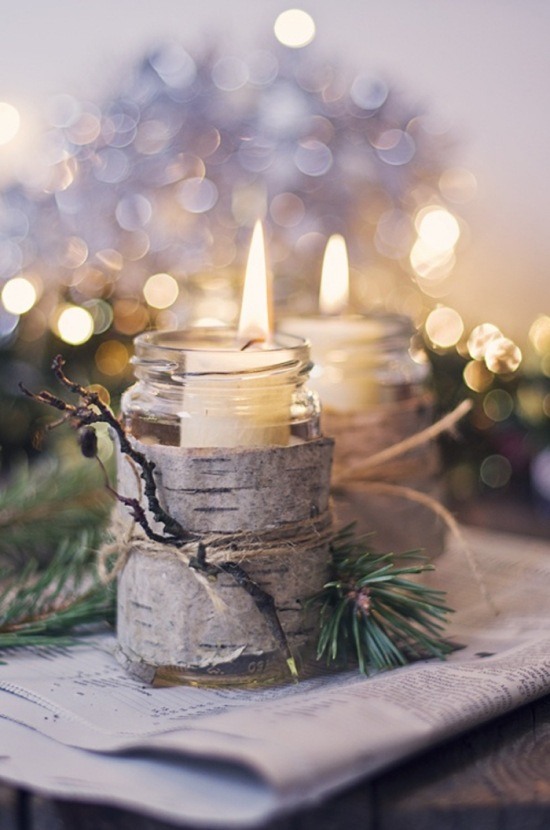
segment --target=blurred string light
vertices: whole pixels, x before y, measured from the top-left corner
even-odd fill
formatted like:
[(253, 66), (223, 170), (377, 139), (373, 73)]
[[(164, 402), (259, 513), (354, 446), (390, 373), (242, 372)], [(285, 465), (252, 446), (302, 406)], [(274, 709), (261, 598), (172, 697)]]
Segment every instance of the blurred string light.
[(164, 273), (159, 273), (148, 278), (144, 286), (143, 291), (145, 299), (149, 306), (158, 309), (165, 309), (173, 305), (177, 298), (179, 293), (179, 287), (177, 282), (171, 275)]
[(453, 213), (439, 205), (427, 205), (419, 210), (415, 217), (414, 226), (417, 236), (410, 252), (410, 264), (416, 276), (416, 280), (422, 291), (430, 296), (438, 296), (447, 292), (441, 292), (438, 286), (451, 274), (455, 261), (455, 249), (461, 235), (460, 225)]
[(100, 344), (95, 354), (95, 363), (100, 372), (107, 377), (112, 378), (122, 374), (126, 369), (129, 363), (129, 354), (125, 345), (115, 340), (107, 340)]
[(24, 277), (16, 277), (7, 281), (2, 288), (1, 297), (4, 307), (8, 312), (18, 315), (24, 314), (30, 310), (34, 305), (37, 299), (37, 292), (35, 287), (31, 281)]
[[(473, 184), (466, 171), (444, 165), (446, 139), (429, 114), (415, 110), (382, 78), (368, 71), (353, 74), (326, 60), (314, 59), (303, 46), (315, 36), (314, 19), (301, 9), (288, 9), (277, 18), (273, 45), (243, 55), (207, 53), (194, 59), (179, 43), (169, 43), (143, 58), (113, 98), (100, 104), (62, 93), (51, 99), (37, 173), (3, 191), (0, 198), (0, 284), (6, 285), (25, 267), (44, 288), (16, 324), (24, 342), (35, 342), (48, 327), (68, 342), (93, 336), (129, 338), (150, 325), (183, 326), (205, 317), (231, 323), (237, 312), (249, 228), (259, 216), (266, 220), (277, 307), (307, 312), (315, 309), (322, 254), (328, 237), (339, 232), (347, 238), (354, 281), (353, 297), (359, 311), (385, 306), (412, 315), (419, 324), (427, 313), (422, 280), (436, 282), (436, 269), (450, 270), (462, 223), (444, 202), (460, 204), (471, 195)], [(428, 270), (413, 283), (402, 269), (416, 241), (427, 252)], [(66, 304), (83, 309), (81, 335), (69, 334), (71, 315), (61, 317)]]
[(490, 386), (495, 375), (511, 375), (519, 369), (523, 358), (522, 352), (517, 345), (503, 334), (497, 326), (491, 323), (484, 323), (477, 326), (471, 331), (466, 344), (467, 351), (472, 360), (465, 366), (463, 375), (466, 385), (475, 392), (482, 392)]
[(441, 305), (429, 313), (425, 323), (425, 331), (433, 347), (446, 349), (455, 346), (460, 340), (464, 331), (464, 324), (460, 315), (455, 309)]
[(72, 345), (80, 345), (89, 340), (93, 333), (94, 329), (94, 322), (92, 316), (88, 310), (82, 307), (71, 305), (65, 305), (58, 308), (55, 323), (55, 330), (60, 339), (66, 343)]
[(277, 39), (281, 44), (291, 48), (300, 48), (305, 46), (312, 42), (315, 36), (316, 27), (313, 18), (306, 12), (300, 9), (293, 8), (282, 12), (277, 18), (274, 25), (274, 32)]

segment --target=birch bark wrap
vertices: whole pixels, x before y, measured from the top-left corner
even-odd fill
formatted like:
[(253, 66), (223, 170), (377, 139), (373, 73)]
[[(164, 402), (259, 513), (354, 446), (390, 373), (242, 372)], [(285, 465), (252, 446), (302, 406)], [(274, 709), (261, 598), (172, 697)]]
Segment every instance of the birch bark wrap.
[[(283, 447), (192, 449), (135, 442), (136, 447), (154, 462), (159, 497), (165, 509), (187, 529), (205, 536), (216, 534), (227, 535), (227, 560), (239, 563), (259, 586), (272, 596), (291, 651), (298, 659), (316, 637), (317, 611), (314, 605), (306, 606), (305, 601), (320, 590), (329, 577), (330, 473), (333, 441), (326, 438)], [(226, 683), (253, 676), (276, 678), (289, 672), (265, 619), (248, 593), (225, 573), (208, 584), (161, 544), (135, 538), (131, 543), (131, 552), (118, 583), (118, 638), (122, 661), (146, 680), (158, 683), (199, 678)], [(125, 496), (140, 497), (138, 477), (132, 465), (123, 457), (118, 464), (118, 488)], [(266, 551), (256, 550), (260, 540), (266, 539)], [(294, 542), (294, 529), (299, 526), (299, 542)]]

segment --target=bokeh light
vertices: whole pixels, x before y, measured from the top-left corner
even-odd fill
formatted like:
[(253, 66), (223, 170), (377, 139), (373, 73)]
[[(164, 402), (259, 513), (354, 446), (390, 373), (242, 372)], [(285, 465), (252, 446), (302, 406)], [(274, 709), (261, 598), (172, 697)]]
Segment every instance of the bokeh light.
[(481, 464), (480, 469), (480, 478), (484, 484), (493, 489), (505, 487), (509, 483), (512, 472), (512, 467), (510, 461), (504, 456), (500, 454), (494, 454), (485, 458)]
[(12, 105), (6, 102), (0, 102), (0, 146), (7, 144), (15, 138), (19, 131), (20, 127), (20, 115), (18, 110)]
[(171, 306), (177, 299), (179, 292), (179, 286), (175, 279), (170, 275), (166, 273), (157, 273), (148, 278), (143, 289), (143, 294), (148, 305), (158, 309), (165, 309)]
[(123, 373), (126, 369), (129, 363), (129, 355), (126, 346), (121, 342), (114, 340), (109, 340), (102, 343), (98, 348), (95, 354), (95, 363), (100, 372), (109, 377), (114, 377)]
[(484, 323), (475, 327), (472, 331), (468, 339), (467, 344), (468, 351), (471, 357), (475, 360), (484, 360), (488, 345), (503, 336), (497, 326), (490, 323)]
[(415, 225), (419, 238), (436, 252), (446, 251), (454, 247), (460, 236), (460, 228), (457, 219), (447, 210), (441, 207), (430, 206), (421, 210), (417, 215), (415, 221)]
[(455, 346), (462, 336), (464, 329), (464, 324), (460, 315), (457, 311), (449, 307), (441, 306), (431, 311), (426, 320), (425, 327), (426, 334), (434, 346), (446, 349)]
[(91, 314), (94, 322), (94, 334), (100, 334), (108, 330), (112, 323), (114, 316), (112, 306), (104, 300), (98, 299), (85, 302), (83, 305)]
[(517, 390), (517, 395), (518, 411), (521, 418), (526, 422), (536, 426), (541, 424), (547, 415), (544, 410), (544, 405), (545, 397), (541, 388), (537, 384), (521, 383)]
[(499, 374), (514, 373), (519, 367), (522, 360), (522, 353), (518, 346), (508, 338), (500, 337), (488, 343), (485, 354), (485, 361), (488, 368), (493, 372)]
[(2, 290), (1, 297), (5, 309), (11, 313), (19, 315), (28, 312), (36, 302), (37, 294), (34, 284), (24, 277), (16, 277), (7, 281)]
[(75, 306), (67, 305), (62, 307), (57, 317), (55, 324), (55, 330), (59, 337), (65, 342), (71, 345), (80, 345), (88, 341), (93, 334), (94, 330), (94, 323), (93, 318), (88, 310), (80, 306)]
[(493, 389), (484, 396), (483, 403), (483, 409), (486, 415), (493, 421), (498, 422), (505, 421), (512, 413), (514, 409), (514, 403), (512, 397), (509, 392), (503, 389)]
[(529, 330), (529, 337), (537, 354), (543, 355), (546, 353), (550, 353), (550, 316), (544, 315), (539, 315), (532, 324)]
[(493, 373), (489, 371), (485, 364), (477, 360), (472, 360), (467, 363), (463, 371), (463, 379), (470, 390), (477, 392), (482, 392), (489, 388), (493, 381), (494, 377)]
[(455, 247), (460, 237), (460, 226), (455, 216), (446, 209), (438, 205), (429, 205), (419, 210), (415, 217), (414, 224), (418, 236), (411, 249), (409, 258), (411, 266), (419, 278), (418, 282), (420, 289), (432, 296), (441, 296), (447, 292), (434, 291), (433, 283), (439, 283), (446, 278), (454, 266), (455, 262)]
[(311, 43), (315, 36), (315, 24), (313, 18), (306, 12), (300, 9), (293, 8), (282, 12), (277, 18), (274, 25), (274, 32), (277, 39), (280, 43), (291, 48), (301, 48)]
[(114, 328), (122, 334), (132, 336), (144, 330), (149, 325), (149, 315), (146, 308), (136, 300), (127, 298), (115, 300), (113, 308), (114, 318)]

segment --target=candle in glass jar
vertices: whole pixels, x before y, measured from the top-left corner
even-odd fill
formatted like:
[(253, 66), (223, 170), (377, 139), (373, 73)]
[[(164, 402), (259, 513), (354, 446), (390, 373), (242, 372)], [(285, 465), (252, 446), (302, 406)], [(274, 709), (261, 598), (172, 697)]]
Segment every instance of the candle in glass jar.
[[(253, 233), (247, 265), (239, 324), (233, 344), (230, 338), (220, 338), (218, 348), (212, 340), (208, 344), (197, 338), (196, 349), (204, 350), (202, 365), (195, 366), (194, 378), (187, 377), (183, 384), (183, 404), (180, 414), (180, 447), (222, 447), (287, 445), (290, 437), (289, 413), (295, 385), (289, 377), (280, 372), (269, 370), (277, 361), (279, 346), (273, 339), (271, 320), (265, 249), (261, 224), (257, 222)], [(236, 371), (236, 366), (243, 366), (242, 372)], [(198, 351), (194, 358), (200, 361)]]
[[(351, 314), (347, 312), (349, 273), (345, 243), (342, 237), (334, 236), (328, 242), (323, 265), (318, 315), (285, 320), (284, 328), (306, 337), (310, 342), (313, 363), (309, 385), (321, 397), (323, 431), (335, 439), (335, 468), (341, 480), (350, 466), (425, 429), (432, 421), (432, 396), (429, 388), (430, 366), (420, 350), (413, 356), (410, 343), (415, 331), (410, 317), (391, 313)], [(376, 494), (361, 485), (367, 482), (351, 482), (333, 494), (336, 516), (342, 526), (354, 522), (358, 533), (374, 533), (373, 545), (383, 551), (401, 551), (421, 546), (432, 556), (443, 550), (444, 526), (431, 510), (403, 497)], [(433, 495), (438, 495), (439, 452), (432, 442), (407, 455), (406, 463), (384, 469), (385, 480)]]
[(349, 269), (345, 241), (341, 235), (334, 235), (328, 241), (324, 257), (319, 298), (319, 315), (285, 319), (283, 326), (285, 330), (299, 333), (310, 341), (313, 366), (309, 384), (319, 395), (325, 412), (361, 412), (379, 404), (390, 403), (403, 397), (420, 391), (429, 373), (428, 364), (414, 362), (408, 347), (415, 328), (407, 316), (389, 313), (363, 315), (347, 313), (349, 298)]
[(192, 327), (185, 330), (146, 332), (135, 339), (135, 355), (132, 359), (138, 381), (124, 395), (125, 422), (133, 435), (141, 441), (189, 448), (286, 446), (297, 437), (308, 440), (318, 435), (319, 416), (317, 398), (305, 386), (310, 364), (308, 346), (303, 338), (272, 333), (268, 285), (262, 229), (259, 222), (254, 232), (248, 263), (241, 314), (238, 329), (222, 327)]

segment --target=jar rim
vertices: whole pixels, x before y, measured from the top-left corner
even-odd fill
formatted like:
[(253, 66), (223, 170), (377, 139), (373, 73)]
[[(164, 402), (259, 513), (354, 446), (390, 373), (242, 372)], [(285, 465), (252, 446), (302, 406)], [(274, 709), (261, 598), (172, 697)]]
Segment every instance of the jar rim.
[(134, 339), (135, 353), (131, 363), (138, 367), (147, 367), (172, 374), (179, 372), (186, 375), (220, 375), (288, 370), (307, 371), (310, 367), (310, 343), (303, 337), (276, 333), (272, 342), (264, 345), (251, 343), (248, 349), (246, 343), (240, 346), (237, 331), (229, 327), (211, 327), (197, 326), (179, 330), (153, 330), (142, 333)]

